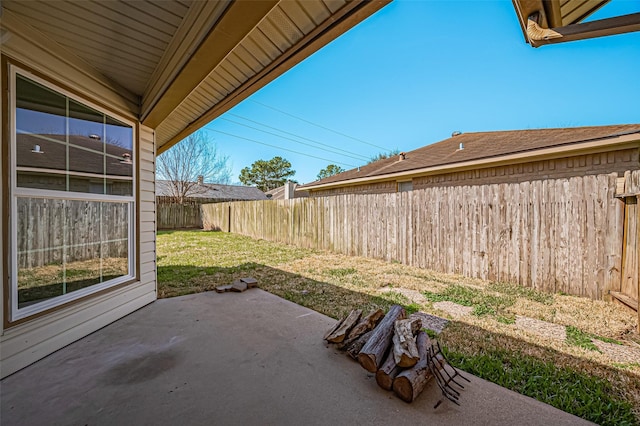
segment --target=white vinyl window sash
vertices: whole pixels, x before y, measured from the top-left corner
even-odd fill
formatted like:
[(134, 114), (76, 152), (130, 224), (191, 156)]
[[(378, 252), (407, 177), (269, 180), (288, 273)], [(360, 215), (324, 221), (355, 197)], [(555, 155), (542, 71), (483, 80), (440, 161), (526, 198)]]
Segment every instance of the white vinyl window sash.
[(10, 321), (23, 319), (134, 279), (135, 275), (135, 155), (134, 123), (105, 111), (93, 104), (14, 66), (9, 67), (10, 154), (10, 291), (9, 295)]

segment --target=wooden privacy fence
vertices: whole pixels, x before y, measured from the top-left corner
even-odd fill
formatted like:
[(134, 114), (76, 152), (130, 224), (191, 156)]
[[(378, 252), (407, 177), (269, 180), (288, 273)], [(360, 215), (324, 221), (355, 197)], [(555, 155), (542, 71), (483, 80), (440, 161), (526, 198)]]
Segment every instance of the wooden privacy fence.
[(17, 245), (18, 257), (17, 262), (19, 268), (30, 268), (53, 264), (68, 263), (103, 258), (127, 258), (129, 247), (129, 205), (125, 202), (111, 202), (76, 200), (68, 200), (21, 197), (17, 203)]
[[(336, 251), (340, 253), (399, 261), (409, 265), (484, 279), (511, 282), (548, 292), (560, 292), (600, 299), (612, 289), (620, 288), (622, 263), (624, 202), (615, 197), (617, 175), (604, 175), (487, 185), (438, 187), (399, 193), (363, 195), (359, 194), (303, 199), (225, 203), (203, 205), (203, 229), (215, 229), (305, 247)], [(625, 257), (638, 255), (626, 253)]]
[(181, 204), (175, 203), (157, 203), (157, 229), (164, 229), (198, 228), (202, 228), (201, 205), (194, 203)]

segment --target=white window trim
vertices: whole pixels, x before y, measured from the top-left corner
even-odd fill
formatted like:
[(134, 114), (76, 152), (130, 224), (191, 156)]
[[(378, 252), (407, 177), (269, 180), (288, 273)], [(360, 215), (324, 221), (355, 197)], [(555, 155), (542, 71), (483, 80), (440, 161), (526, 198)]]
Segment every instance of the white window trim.
[[(18, 187), (15, 177), (17, 166), (16, 149), (16, 76), (19, 74), (67, 97), (131, 126), (133, 130), (132, 152), (137, 154), (136, 123), (103, 108), (88, 100), (71, 93), (14, 65), (9, 65), (9, 103), (8, 107), (9, 121), (9, 144), (10, 156), (9, 185), (11, 198), (9, 223), (11, 236), (8, 254), (11, 258), (9, 276), (10, 321), (14, 322), (101, 291), (135, 279), (136, 273), (136, 201), (135, 197), (137, 177), (135, 164), (138, 160), (135, 154), (132, 179), (133, 183), (132, 196), (70, 192)], [(42, 301), (22, 308), (18, 308), (18, 293), (17, 218), (17, 200), (21, 197), (32, 197), (52, 199), (120, 202), (128, 204), (128, 260), (129, 274), (114, 279)]]

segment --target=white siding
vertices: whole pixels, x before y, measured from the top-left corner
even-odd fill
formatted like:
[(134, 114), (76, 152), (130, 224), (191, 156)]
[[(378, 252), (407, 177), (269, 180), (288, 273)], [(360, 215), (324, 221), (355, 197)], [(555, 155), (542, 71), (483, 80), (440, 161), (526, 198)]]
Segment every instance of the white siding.
[[(137, 275), (139, 281), (69, 305), (32, 320), (0, 330), (0, 377), (4, 377), (154, 301), (156, 297), (155, 220), (155, 136), (153, 130), (140, 125), (137, 144), (139, 164), (137, 200), (136, 198), (138, 230), (135, 237), (138, 248)], [(99, 74), (87, 67), (72, 56), (57, 56), (51, 53), (56, 51), (54, 46), (46, 45), (46, 40), (39, 40), (37, 45), (30, 39), (20, 36), (20, 25), (11, 26), (11, 37), (2, 46), (2, 53), (29, 66), (44, 76), (87, 96), (87, 100), (101, 104), (137, 122), (137, 107), (132, 108), (130, 94), (121, 92)], [(0, 299), (4, 301), (3, 288), (0, 285)], [(0, 270), (4, 277), (5, 271)]]

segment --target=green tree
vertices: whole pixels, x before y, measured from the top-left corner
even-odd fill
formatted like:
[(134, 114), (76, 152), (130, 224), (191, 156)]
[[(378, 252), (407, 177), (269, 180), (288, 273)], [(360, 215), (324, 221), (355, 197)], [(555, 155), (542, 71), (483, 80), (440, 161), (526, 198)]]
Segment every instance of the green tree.
[(318, 173), (317, 178), (319, 180), (338, 174), (343, 172), (346, 170), (341, 167), (337, 165), (333, 164), (329, 164), (326, 168), (323, 169)]
[(373, 157), (371, 157), (367, 164), (370, 164), (377, 161), (399, 155), (400, 151), (396, 149), (386, 153), (382, 152)]
[(239, 179), (243, 184), (256, 187), (263, 191), (268, 191), (284, 185), (289, 179), (295, 175), (295, 170), (291, 170), (291, 163), (282, 157), (277, 156), (269, 160), (257, 160), (249, 167), (242, 168)]

